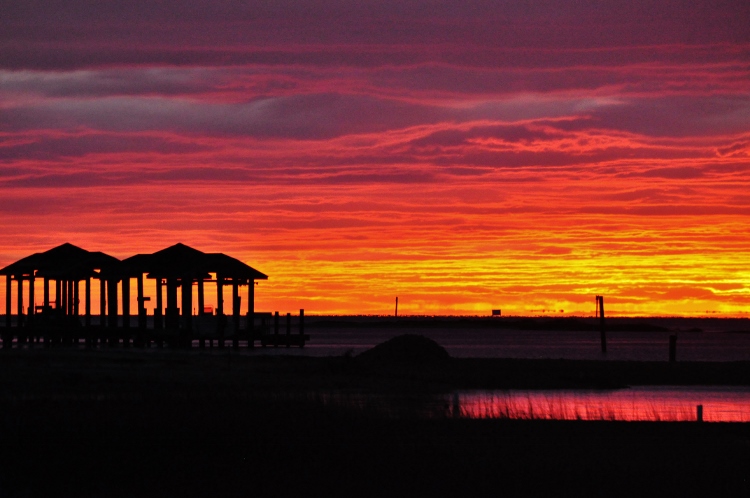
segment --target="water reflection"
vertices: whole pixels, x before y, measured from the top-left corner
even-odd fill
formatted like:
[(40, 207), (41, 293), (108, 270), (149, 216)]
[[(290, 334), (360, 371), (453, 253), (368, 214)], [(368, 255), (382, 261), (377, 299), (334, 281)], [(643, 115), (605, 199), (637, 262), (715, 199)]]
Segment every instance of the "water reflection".
[(694, 421), (697, 417), (697, 405), (703, 405), (703, 420), (709, 422), (750, 422), (750, 390), (724, 387), (639, 387), (612, 391), (479, 391), (458, 393), (458, 404), (461, 418), (504, 418), (574, 420), (662, 421)]
[(703, 420), (707, 422), (750, 422), (750, 389), (718, 386), (714, 387), (674, 387), (656, 386), (607, 391), (565, 390), (520, 391), (510, 390), (459, 391), (452, 393), (436, 395), (391, 394), (387, 395), (357, 392), (340, 392), (316, 393), (315, 398), (322, 403), (350, 408), (391, 418), (417, 417), (422, 418), (488, 418), (617, 421), (695, 421), (697, 417), (697, 406), (702, 405)]

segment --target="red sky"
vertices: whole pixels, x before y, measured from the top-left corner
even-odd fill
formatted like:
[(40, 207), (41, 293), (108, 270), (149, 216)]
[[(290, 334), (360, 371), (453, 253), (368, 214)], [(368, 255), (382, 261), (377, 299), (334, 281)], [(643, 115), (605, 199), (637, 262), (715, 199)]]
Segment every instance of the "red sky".
[(2, 1), (0, 12), (0, 266), (67, 241), (122, 258), (183, 242), (205, 251), (221, 251), (241, 259), (271, 276), (257, 288), (257, 309), (319, 313), (392, 313), (395, 296), (405, 314), (488, 314), (493, 307), (510, 314), (593, 314), (595, 294), (605, 294), (609, 314), (737, 315), (750, 310), (750, 8), (747, 1), (394, 1), (171, 1)]

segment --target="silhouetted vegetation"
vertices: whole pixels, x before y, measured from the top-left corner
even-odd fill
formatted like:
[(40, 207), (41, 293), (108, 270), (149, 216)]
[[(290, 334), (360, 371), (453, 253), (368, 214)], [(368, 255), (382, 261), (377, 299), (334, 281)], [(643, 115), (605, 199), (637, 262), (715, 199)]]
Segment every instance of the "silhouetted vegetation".
[[(493, 420), (385, 418), (367, 407), (349, 408), (325, 401), (315, 392), (358, 389), (371, 392), (421, 393), (463, 387), (541, 387), (631, 383), (750, 383), (748, 364), (697, 364), (459, 359), (420, 362), (396, 361), (371, 362), (349, 355), (331, 358), (244, 356), (230, 353), (48, 350), (4, 350), (0, 364), (0, 490), (4, 496), (351, 496), (546, 496), (558, 494), (624, 496), (649, 494), (682, 495), (747, 495), (748, 485), (750, 426), (741, 424), (566, 422), (531, 420)], [(433, 349), (433, 343), (412, 337), (400, 340), (408, 354)]]

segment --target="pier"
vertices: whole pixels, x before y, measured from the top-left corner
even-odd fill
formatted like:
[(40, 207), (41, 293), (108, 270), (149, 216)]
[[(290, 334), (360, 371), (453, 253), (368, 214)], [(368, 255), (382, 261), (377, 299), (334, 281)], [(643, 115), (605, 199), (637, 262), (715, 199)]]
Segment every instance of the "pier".
[[(6, 280), (5, 319), (0, 331), (3, 347), (38, 345), (46, 347), (84, 345), (88, 347), (140, 347), (211, 348), (268, 346), (304, 346), (310, 337), (304, 333), (304, 309), (296, 320), (297, 333), (290, 333), (291, 315), (287, 315), (287, 332), (282, 338), (271, 330), (271, 313), (255, 312), (255, 287), (259, 281), (268, 279), (267, 275), (224, 253), (205, 253), (180, 243), (151, 254), (140, 254), (121, 260), (101, 252), (91, 252), (67, 243), (44, 252), (28, 256), (0, 270)], [(216, 286), (212, 306), (207, 301), (207, 286)], [(98, 314), (92, 312), (92, 298), (97, 291), (99, 299)], [(225, 314), (225, 293), (231, 301), (231, 314)], [(134, 282), (136, 310), (131, 312), (131, 293)], [(43, 297), (41, 306), (37, 304), (38, 289)], [(13, 311), (14, 281), (15, 285), (15, 315)], [(146, 281), (153, 294), (147, 296)], [(149, 315), (148, 302), (154, 305)], [(242, 293), (247, 296), (243, 307)]]

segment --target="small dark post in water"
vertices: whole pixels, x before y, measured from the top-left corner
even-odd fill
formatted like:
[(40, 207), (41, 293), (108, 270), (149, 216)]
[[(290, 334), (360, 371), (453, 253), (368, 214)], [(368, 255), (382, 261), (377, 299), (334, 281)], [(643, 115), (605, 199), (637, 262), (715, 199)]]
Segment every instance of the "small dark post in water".
[(398, 317), (398, 297), (396, 297), (395, 302), (395, 317)]
[(697, 405), (697, 422), (703, 422), (703, 405), (699, 405), (701, 404)]
[(277, 310), (274, 315), (274, 347), (278, 347), (279, 343), (279, 313)]
[(291, 337), (291, 313), (287, 313), (286, 328), (286, 347), (290, 347), (291, 343), (290, 341)]
[(602, 353), (606, 353), (607, 351), (606, 337), (605, 320), (603, 298), (603, 296), (596, 296), (597, 306), (597, 310), (600, 321), (601, 348)]
[(669, 361), (671, 362), (675, 362), (676, 360), (676, 346), (677, 336), (675, 335), (670, 335), (669, 338)]
[(304, 309), (300, 309), (299, 322), (300, 347), (304, 347)]

